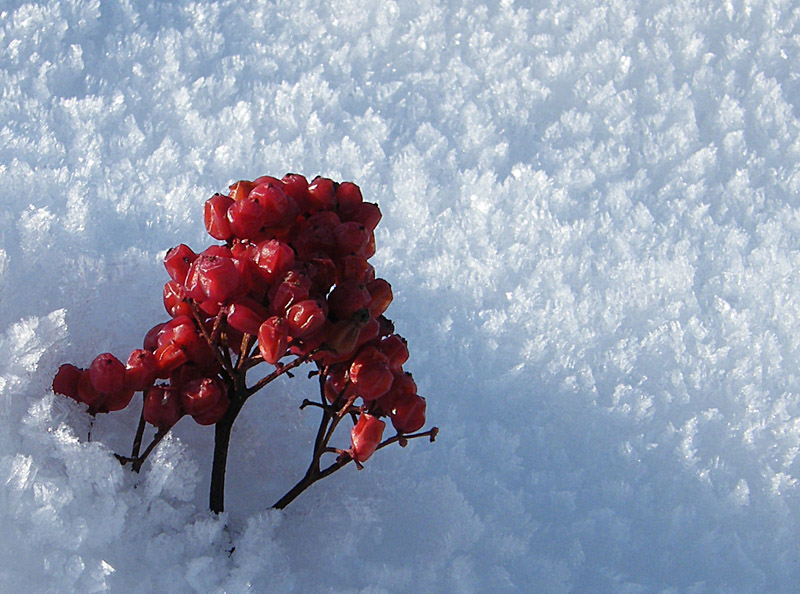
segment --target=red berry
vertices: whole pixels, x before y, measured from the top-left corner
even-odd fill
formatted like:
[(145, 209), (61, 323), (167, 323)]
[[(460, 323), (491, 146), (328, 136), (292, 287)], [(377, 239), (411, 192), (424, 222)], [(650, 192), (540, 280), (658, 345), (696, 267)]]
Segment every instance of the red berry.
[(223, 418), (229, 407), (229, 401), (227, 397), (224, 397), (213, 407), (204, 412), (193, 415), (193, 419), (199, 424), (205, 426), (214, 424), (218, 422)]
[(78, 384), (83, 370), (71, 364), (64, 364), (59, 367), (53, 381), (52, 388), (54, 392), (68, 397), (73, 399), (78, 400)]
[(90, 371), (87, 369), (81, 373), (78, 384), (78, 396), (77, 400), (88, 405), (91, 412), (94, 413), (94, 407), (101, 401), (103, 394), (93, 386), (90, 377)]
[(405, 339), (396, 334), (391, 334), (382, 340), (379, 345), (379, 349), (387, 356), (390, 368), (393, 371), (399, 372), (403, 364), (407, 361), (409, 354), (407, 343)]
[(288, 334), (289, 328), (285, 318), (274, 316), (265, 320), (261, 325), (257, 333), (259, 350), (262, 357), (269, 364), (276, 364), (279, 359), (283, 357), (288, 346)]
[(337, 260), (337, 283), (351, 282), (362, 283), (372, 279), (368, 279), (370, 266), (365, 257), (358, 255), (348, 255)]
[(344, 182), (338, 185), (336, 192), (336, 196), (338, 211), (342, 215), (344, 219), (348, 219), (349, 214), (354, 212), (363, 201), (362, 195), (359, 187), (355, 184), (351, 182)]
[(158, 337), (162, 331), (166, 323), (158, 323), (148, 331), (143, 341), (143, 348), (150, 351), (154, 351), (158, 346)]
[(401, 433), (411, 433), (420, 429), (425, 424), (426, 403), (425, 399), (415, 394), (405, 393), (394, 401), (390, 416), (393, 425), (396, 430)]
[(180, 393), (180, 402), (183, 409), (187, 414), (194, 415), (202, 414), (217, 406), (221, 399), (227, 400), (227, 391), (223, 382), (217, 378), (205, 377), (190, 380), (182, 386)]
[(151, 351), (144, 349), (137, 349), (132, 352), (127, 362), (125, 374), (125, 386), (135, 391), (142, 391), (150, 387), (155, 381), (158, 371), (158, 361), (155, 355)]
[(330, 179), (322, 177), (316, 177), (308, 187), (308, 192), (310, 196), (312, 208), (317, 211), (331, 211), (336, 209), (336, 190), (334, 182)]
[(365, 462), (375, 451), (382, 439), (385, 423), (372, 415), (366, 413), (362, 413), (357, 422), (351, 431), (351, 447), (350, 452), (354, 460), (359, 464)]
[(301, 212), (309, 212), (311, 209), (311, 198), (309, 192), (309, 184), (306, 178), (302, 175), (289, 173), (282, 178), (284, 192), (294, 200), (298, 206)]
[(231, 230), (234, 236), (241, 239), (252, 239), (258, 236), (262, 228), (266, 225), (268, 213), (262, 204), (256, 199), (248, 197), (234, 203), (228, 210), (227, 215)]
[(144, 404), (142, 413), (145, 421), (162, 431), (168, 429), (177, 423), (183, 414), (180, 405), (179, 396), (176, 390), (170, 386), (166, 385), (157, 385), (148, 389), (145, 395)]
[(187, 275), (186, 284), (186, 289), (188, 296), (197, 301), (209, 301), (221, 303), (235, 294), (240, 285), (240, 274), (235, 262), (231, 257), (203, 254), (196, 259), (192, 264)]
[(374, 401), (373, 408), (381, 414), (390, 415), (394, 408), (395, 402), (408, 396), (417, 394), (417, 387), (411, 374), (395, 371), (393, 371), (393, 380), (391, 388), (382, 396)]
[(365, 285), (361, 283), (353, 281), (345, 281), (335, 287), (328, 296), (327, 300), (330, 312), (336, 319), (350, 319), (359, 310), (368, 306), (371, 300), (371, 296)]
[(236, 182), (229, 187), (230, 191), (230, 198), (237, 202), (247, 197), (252, 189), (255, 185), (252, 181), (242, 180)]
[(229, 325), (245, 334), (256, 335), (262, 323), (268, 316), (267, 310), (258, 303), (251, 299), (245, 298), (241, 298), (228, 306), (227, 321)]
[(287, 244), (275, 239), (259, 242), (254, 251), (254, 256), (255, 272), (268, 282), (273, 283), (281, 277), (294, 265), (295, 255), (291, 247)]
[(385, 312), (388, 308), (392, 301), (393, 297), (391, 286), (387, 281), (381, 278), (378, 278), (367, 283), (366, 288), (370, 295), (370, 300), (368, 305), (370, 316), (376, 318)]
[(333, 230), (336, 252), (340, 255), (363, 255), (369, 239), (370, 235), (365, 226), (360, 223), (351, 221), (342, 223)]
[(122, 410), (129, 405), (133, 397), (135, 391), (132, 388), (124, 387), (116, 392), (109, 394), (104, 394), (103, 399), (101, 404), (99, 404), (97, 412), (104, 412), (104, 413)]
[(298, 210), (294, 200), (287, 196), (281, 187), (282, 183), (276, 180), (279, 185), (269, 182), (256, 186), (251, 192), (248, 199), (257, 201), (264, 210), (264, 220), (263, 225), (269, 227), (286, 225), (291, 223), (297, 214)]
[(192, 315), (191, 307), (186, 299), (186, 293), (183, 285), (172, 279), (164, 285), (163, 296), (163, 303), (168, 314), (173, 317), (184, 315)]
[(293, 304), (288, 308), (286, 317), (290, 335), (296, 338), (302, 338), (307, 337), (323, 326), (326, 319), (326, 307), (322, 301), (313, 299), (307, 299)]
[(371, 401), (385, 394), (391, 388), (394, 376), (388, 365), (388, 358), (375, 347), (367, 346), (360, 351), (350, 366), (349, 377), (356, 387), (359, 395), (366, 401)]
[(190, 264), (198, 257), (186, 244), (181, 244), (168, 250), (164, 259), (164, 265), (171, 279), (182, 285), (185, 283)]
[(125, 366), (115, 357), (109, 353), (103, 353), (95, 358), (89, 369), (89, 378), (94, 388), (99, 392), (108, 394), (116, 392), (122, 389), (124, 385), (125, 375)]
[(226, 241), (232, 237), (232, 232), (229, 221), (227, 217), (228, 210), (234, 202), (232, 198), (220, 194), (216, 194), (207, 200), (204, 206), (204, 222), (207, 232), (216, 239)]
[(364, 225), (369, 232), (374, 231), (382, 217), (381, 212), (377, 204), (371, 203), (363, 202), (355, 208), (351, 216), (350, 220), (358, 222)]

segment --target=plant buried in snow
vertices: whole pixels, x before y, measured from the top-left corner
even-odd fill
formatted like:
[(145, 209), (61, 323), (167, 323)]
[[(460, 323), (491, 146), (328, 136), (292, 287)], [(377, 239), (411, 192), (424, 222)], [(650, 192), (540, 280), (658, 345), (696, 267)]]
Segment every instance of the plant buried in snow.
[[(417, 433), (425, 423), (426, 404), (411, 375), (402, 369), (409, 355), (405, 339), (395, 333), (393, 323), (383, 315), (393, 298), (390, 283), (378, 277), (368, 261), (375, 251), (374, 230), (382, 216), (377, 205), (363, 201), (358, 185), (317, 177), (310, 184), (302, 175), (288, 174), (281, 179), (266, 176), (233, 184), (228, 195), (216, 194), (205, 202), (204, 223), (210, 235), (221, 242), (197, 254), (183, 243), (167, 252), (164, 263), (170, 279), (164, 286), (163, 300), (170, 319), (153, 327), (144, 338), (143, 348), (132, 351), (125, 365), (110, 353), (99, 354), (86, 370), (70, 364), (62, 365), (54, 378), (53, 391), (86, 404), (92, 415), (126, 408), (137, 391), (143, 394), (142, 412), (130, 456), (116, 456), (137, 472), (153, 449), (182, 417), (190, 416), (200, 425), (216, 425), (209, 508), (216, 512), (223, 511), (225, 467), (232, 425), (247, 399), (276, 378), (307, 362), (315, 364), (320, 391), (320, 402), (304, 401), (300, 407), (317, 406), (323, 415), (314, 441), (311, 462), (303, 478), (273, 506), (281, 509), (312, 484), (353, 461), (359, 468), (376, 450), (394, 442), (405, 445), (408, 438), (427, 436), (433, 441), (438, 429)], [(350, 448), (340, 450), (329, 445), (334, 432), (345, 417), (351, 420)], [(263, 363), (273, 370), (253, 383), (247, 383), (247, 372)], [(141, 449), (146, 425), (155, 426), (155, 436), (142, 453)], [(385, 421), (387, 417), (396, 433), (384, 440)], [(325, 468), (321, 459), (327, 453), (337, 455)]]

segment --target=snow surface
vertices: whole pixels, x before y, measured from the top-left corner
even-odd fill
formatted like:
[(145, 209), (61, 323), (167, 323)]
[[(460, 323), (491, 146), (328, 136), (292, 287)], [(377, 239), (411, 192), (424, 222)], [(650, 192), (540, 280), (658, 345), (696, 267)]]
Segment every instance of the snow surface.
[[(0, 588), (4, 593), (175, 592), (790, 592), (800, 580), (800, 7), (790, 0), (393, 1), (305, 0), (192, 2), (68, 0), (2, 1), (0, 11)], [(289, 171), (356, 181), (383, 212), (374, 264), (394, 286), (396, 299), (388, 313), (411, 344), (410, 368), (427, 398), (430, 423), (441, 427), (440, 439), (379, 452), (360, 473), (351, 466), (313, 487), (282, 513), (266, 510), (303, 472), (316, 415), (296, 407), (314, 387), (297, 377), (258, 397), (234, 429), (225, 514), (217, 518), (206, 510), (212, 430), (181, 422), (138, 477), (119, 466), (111, 452), (129, 449), (138, 410), (99, 418), (92, 429), (80, 407), (52, 394), (49, 383), (60, 362), (86, 364), (100, 351), (126, 355), (164, 314), (160, 300), (164, 251), (182, 241), (199, 249), (209, 244), (201, 222), (203, 200), (237, 179)]]

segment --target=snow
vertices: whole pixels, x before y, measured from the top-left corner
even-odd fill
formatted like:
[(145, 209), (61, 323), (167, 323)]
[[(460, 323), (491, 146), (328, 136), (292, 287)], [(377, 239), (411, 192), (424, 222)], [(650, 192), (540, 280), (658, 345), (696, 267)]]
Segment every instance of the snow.
[[(0, 8), (0, 544), (0, 589), (7, 593), (170, 592), (789, 592), (800, 579), (800, 101), (800, 12), (790, 0), (499, 2), (248, 0), (101, 3), (96, 0), (7, 1)], [(162, 313), (163, 252), (181, 241), (200, 249), (209, 243), (201, 221), (203, 201), (237, 179), (291, 171), (354, 181), (383, 211), (373, 263), (396, 293), (388, 314), (410, 343), (412, 371), (440, 437), (377, 453), (361, 472), (350, 466), (314, 486), (282, 512), (267, 508), (302, 475), (316, 419), (297, 405), (314, 389), (299, 376), (257, 397), (234, 429), (224, 515), (206, 511), (213, 432), (183, 421), (136, 476), (120, 466), (112, 455), (129, 447), (139, 411), (129, 410), (89, 421), (82, 409), (49, 391), (56, 368), (66, 360), (85, 365), (99, 352), (130, 353)]]

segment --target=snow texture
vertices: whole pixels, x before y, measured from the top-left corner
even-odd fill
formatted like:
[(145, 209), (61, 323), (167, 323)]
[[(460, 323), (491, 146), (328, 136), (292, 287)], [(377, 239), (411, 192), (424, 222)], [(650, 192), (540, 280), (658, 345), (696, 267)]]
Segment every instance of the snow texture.
[[(800, 580), (800, 9), (791, 0), (357, 1), (353, 0), (193, 1), (6, 0), (0, 6), (0, 573), (3, 593), (420, 592), (790, 592)], [(428, 401), (429, 422), (442, 428), (438, 441), (378, 452), (360, 472), (351, 466), (314, 486), (282, 513), (267, 509), (303, 472), (316, 419), (296, 407), (314, 389), (299, 376), (256, 398), (234, 430), (225, 515), (215, 517), (206, 510), (213, 432), (182, 421), (138, 476), (121, 467), (111, 453), (129, 448), (138, 410), (99, 417), (91, 429), (84, 409), (49, 391), (54, 371), (65, 360), (86, 366), (101, 351), (127, 356), (162, 313), (163, 252), (181, 241), (199, 249), (210, 243), (202, 226), (202, 202), (237, 179), (291, 171), (355, 181), (383, 210), (374, 265), (396, 290), (389, 314), (411, 345), (410, 369)]]

